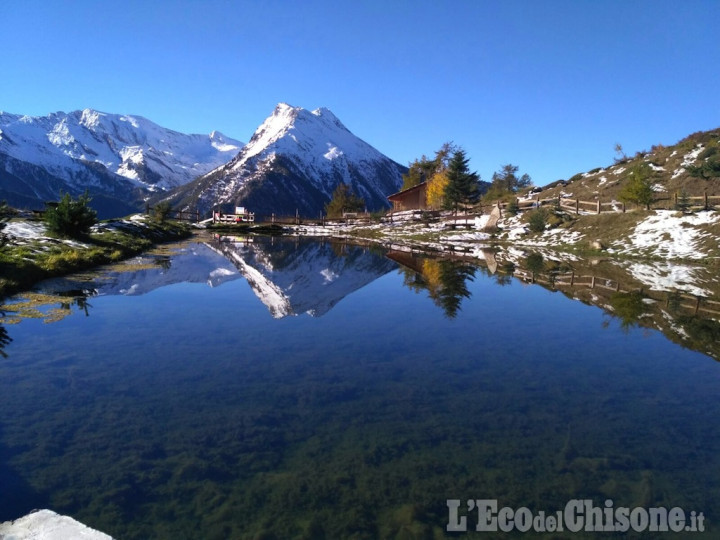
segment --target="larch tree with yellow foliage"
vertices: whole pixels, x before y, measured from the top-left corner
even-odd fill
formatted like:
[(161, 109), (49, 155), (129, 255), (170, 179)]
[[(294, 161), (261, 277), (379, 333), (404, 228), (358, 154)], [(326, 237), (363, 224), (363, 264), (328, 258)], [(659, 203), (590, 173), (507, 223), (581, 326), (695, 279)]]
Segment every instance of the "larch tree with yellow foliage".
[(428, 182), (427, 189), (427, 206), (433, 209), (438, 208), (442, 208), (445, 194), (445, 191), (449, 181), (445, 170), (441, 170), (432, 175), (432, 176)]

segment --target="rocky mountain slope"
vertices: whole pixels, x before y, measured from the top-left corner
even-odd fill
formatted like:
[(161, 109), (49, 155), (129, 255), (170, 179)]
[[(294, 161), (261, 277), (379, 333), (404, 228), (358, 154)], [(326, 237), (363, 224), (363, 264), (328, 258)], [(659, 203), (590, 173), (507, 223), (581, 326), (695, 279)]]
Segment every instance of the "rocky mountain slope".
[(45, 202), (58, 199), (62, 191), (76, 195), (87, 189), (93, 195), (96, 208), (104, 216), (124, 214), (140, 207), (142, 200), (154, 192), (162, 192), (182, 185), (228, 161), (237, 154), (243, 144), (216, 132), (206, 135), (187, 135), (164, 128), (142, 117), (102, 113), (89, 109), (67, 113), (58, 112), (42, 117), (31, 117), (0, 112), (0, 199), (6, 199), (12, 206), (42, 208)]
[(206, 211), (218, 204), (228, 210), (235, 206), (245, 206), (260, 215), (294, 215), (297, 209), (301, 215), (315, 216), (322, 212), (336, 187), (342, 182), (351, 186), (366, 202), (369, 211), (388, 207), (387, 196), (400, 188), (402, 175), (406, 168), (388, 158), (350, 132), (330, 110), (322, 108), (311, 111), (281, 103), (254, 133), (250, 141), (233, 160), (191, 183), (176, 190), (169, 200), (175, 205)]

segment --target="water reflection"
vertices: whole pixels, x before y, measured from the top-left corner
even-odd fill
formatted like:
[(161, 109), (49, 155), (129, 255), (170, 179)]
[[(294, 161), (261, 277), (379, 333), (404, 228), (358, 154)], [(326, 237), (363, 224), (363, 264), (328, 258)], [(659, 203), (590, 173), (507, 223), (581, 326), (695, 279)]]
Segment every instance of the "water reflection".
[(471, 293), (468, 287), (468, 281), (473, 281), (478, 266), (465, 261), (449, 259), (435, 259), (428, 257), (416, 257), (405, 252), (391, 251), (385, 255), (390, 259), (399, 263), (404, 285), (415, 292), (426, 291), (434, 304), (441, 308), (448, 319), (456, 318), (463, 300), (471, 297)]
[[(530, 251), (508, 250), (497, 254), (500, 261), (498, 272), (506, 277), (496, 276), (495, 282), (502, 285), (511, 276), (524, 282), (561, 292), (568, 297), (601, 308), (610, 317), (619, 321), (620, 327), (625, 333), (636, 327), (660, 330), (670, 340), (720, 360), (720, 301), (718, 297), (720, 286), (710, 271), (700, 268), (664, 265), (656, 275), (633, 272), (640, 266), (647, 272), (651, 264), (628, 263), (594, 259), (584, 260), (574, 256), (564, 259), (559, 255)], [(678, 280), (670, 285), (657, 285), (657, 276), (668, 278), (678, 275), (685, 277), (696, 276), (695, 280)], [(707, 273), (704, 279), (697, 277)]]
[[(516, 280), (561, 292), (569, 298), (599, 307), (610, 317), (618, 320), (625, 332), (637, 327), (658, 329), (673, 341), (720, 359), (720, 303), (714, 294), (720, 287), (712, 277), (703, 279), (703, 271), (699, 268), (663, 266), (658, 263), (629, 263), (558, 256), (549, 252), (516, 250), (479, 250), (471, 256), (456, 253), (442, 256), (395, 250), (383, 251), (342, 241), (226, 236), (217, 235), (202, 242), (183, 244), (174, 249), (146, 255), (109, 268), (100, 275), (86, 274), (44, 282), (37, 291), (3, 307), (10, 312), (0, 322), (15, 322), (21, 318), (42, 318), (47, 322), (60, 320), (71, 313), (73, 307), (87, 316), (92, 306), (87, 299), (95, 295), (142, 295), (169, 285), (181, 283), (205, 283), (213, 288), (243, 278), (274, 319), (303, 314), (318, 317), (325, 315), (344, 298), (398, 268), (405, 286), (417, 293), (423, 293), (450, 319), (455, 319), (471, 296), (470, 286), (478, 271), (491, 276), (494, 283), (506, 287)], [(661, 290), (651, 284), (659, 276), (682, 276), (676, 288)]]
[[(7, 358), (8, 354), (4, 351), (7, 345), (12, 342), (12, 338), (10, 338), (6, 328), (0, 323), (0, 354), (3, 358)], [(4, 312), (0, 311), (0, 318), (4, 318), (5, 315)]]
[(98, 294), (97, 289), (79, 289), (57, 290), (51, 288), (40, 292), (29, 292), (10, 299), (1, 306), (0, 321), (9, 324), (19, 323), (23, 319), (40, 319), (47, 323), (57, 322), (69, 316), (76, 311), (82, 313), (88, 318), (92, 307), (88, 299)]
[[(62, 310), (76, 314), (49, 326), (32, 319), (14, 327), (8, 362), (0, 362), (0, 410), (13, 411), (0, 419), (0, 521), (35, 507), (50, 506), (120, 538), (191, 538), (199, 531), (207, 538), (444, 538), (448, 498), (497, 498), (501, 505), (555, 511), (571, 498), (614, 499), (616, 506), (676, 506), (705, 511), (708, 518), (719, 515), (720, 430), (710, 419), (720, 414), (718, 365), (645, 329), (660, 324), (688, 336), (682, 344), (712, 349), (719, 335), (712, 297), (650, 289), (623, 268), (611, 263), (556, 259), (551, 253), (512, 251), (436, 258), (405, 252), (382, 252), (340, 242), (246, 238), (208, 238), (110, 268), (105, 273), (74, 277), (44, 285), (43, 293), (64, 292), (39, 312)], [(8, 506), (10, 484), (24, 495), (22, 505)], [(317, 317), (286, 317), (303, 312)]]
[(315, 317), (323, 316), (343, 298), (393, 270), (397, 266), (369, 248), (338, 241), (308, 241), (297, 238), (291, 241), (272, 238), (261, 241), (251, 241), (247, 239), (232, 237), (217, 237), (213, 242), (206, 245), (230, 261), (250, 285), (258, 299), (263, 302), (273, 317), (278, 318), (305, 313)]

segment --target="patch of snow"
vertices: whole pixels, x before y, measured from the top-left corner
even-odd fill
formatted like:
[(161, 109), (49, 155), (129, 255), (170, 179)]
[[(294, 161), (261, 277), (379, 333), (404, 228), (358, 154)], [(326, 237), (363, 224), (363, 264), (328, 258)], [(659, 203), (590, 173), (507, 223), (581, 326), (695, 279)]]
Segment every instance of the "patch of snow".
[(665, 167), (654, 165), (656, 164), (650, 163), (649, 164), (650, 168), (654, 171), (658, 171), (657, 172), (666, 170), (663, 168)]
[(617, 169), (612, 171), (612, 174), (617, 175), (619, 175), (623, 173), (626, 169), (625, 167), (621, 167)]
[(490, 214), (484, 214), (480, 216), (476, 216), (474, 222), (474, 228), (476, 229), (483, 230), (490, 218)]
[(696, 242), (707, 235), (694, 226), (716, 223), (720, 215), (716, 212), (703, 212), (691, 215), (682, 215), (678, 216), (676, 212), (668, 210), (659, 210), (636, 225), (635, 229), (630, 238), (633, 248), (646, 249), (654, 249), (658, 255), (668, 258), (682, 258), (701, 259), (706, 255), (699, 251)]
[(703, 146), (699, 143), (696, 148), (688, 153), (683, 158), (682, 166), (685, 167), (692, 165), (697, 159), (699, 155), (703, 150)]
[(324, 154), (323, 155), (324, 158), (328, 160), (332, 160), (337, 158), (343, 155), (343, 152), (340, 150), (335, 146), (333, 146), (329, 143), (327, 143), (328, 149), (328, 151)]
[(63, 516), (49, 510), (38, 510), (14, 521), (0, 523), (0, 538), (7, 540), (65, 540), (69, 539), (78, 540), (113, 540), (109, 535), (93, 529), (67, 516)]
[(4, 229), (4, 233), (14, 237), (29, 240), (37, 240), (45, 238), (47, 234), (47, 228), (43, 223), (26, 221), (10, 221)]
[(656, 183), (651, 186), (651, 189), (656, 192), (664, 192), (668, 190), (662, 185), (658, 183)]

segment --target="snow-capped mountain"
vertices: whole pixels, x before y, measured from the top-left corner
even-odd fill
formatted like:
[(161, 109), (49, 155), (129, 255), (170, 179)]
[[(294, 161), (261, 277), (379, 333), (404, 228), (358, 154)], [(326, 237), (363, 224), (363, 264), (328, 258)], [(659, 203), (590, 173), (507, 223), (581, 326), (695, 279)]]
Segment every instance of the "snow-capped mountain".
[(397, 191), (402, 183), (401, 176), (406, 168), (390, 159), (351, 133), (329, 109), (321, 108), (311, 111), (281, 103), (254, 133), (249, 143), (228, 163), (176, 191), (171, 200), (193, 208), (208, 209), (217, 204), (227, 207), (245, 206), (259, 214), (294, 214), (297, 209), (303, 215), (318, 215), (330, 199), (335, 188), (342, 182), (348, 184), (366, 201), (369, 210), (388, 207), (387, 195)]
[(164, 128), (142, 117), (102, 113), (89, 109), (67, 113), (58, 112), (42, 117), (31, 117), (0, 112), (0, 197), (17, 206), (42, 206), (45, 201), (57, 199), (61, 191), (76, 194), (88, 189), (95, 198), (134, 207), (152, 192), (165, 191), (185, 184), (228, 161), (238, 153), (243, 144), (216, 131), (208, 135), (188, 135)]

